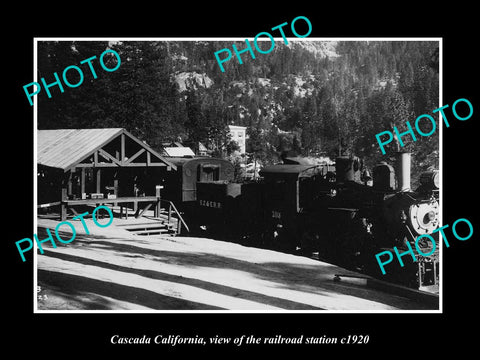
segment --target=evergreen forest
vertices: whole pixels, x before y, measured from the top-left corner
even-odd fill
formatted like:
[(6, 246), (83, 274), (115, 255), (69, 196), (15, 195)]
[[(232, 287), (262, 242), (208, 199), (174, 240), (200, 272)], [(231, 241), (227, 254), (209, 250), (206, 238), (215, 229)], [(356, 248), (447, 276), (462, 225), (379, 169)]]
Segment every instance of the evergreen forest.
[[(284, 153), (315, 157), (327, 156), (333, 159), (340, 154), (360, 156), (369, 167), (382, 160), (391, 161), (394, 153), (400, 149), (394, 141), (386, 147), (387, 155), (382, 155), (374, 134), (397, 127), (406, 131), (405, 121), (413, 124), (417, 116), (432, 113), (439, 105), (439, 43), (434, 41), (320, 41), (295, 39), (287, 45), (277, 41), (274, 50), (268, 54), (257, 53), (253, 60), (248, 52), (242, 55), (242, 65), (235, 57), (223, 64), (225, 72), (220, 69), (213, 53), (224, 48), (233, 49), (231, 41), (39, 41), (37, 59), (38, 82), (42, 76), (48, 84), (54, 81), (53, 72), (60, 76), (66, 66), (77, 65), (83, 70), (84, 80), (80, 86), (73, 88), (65, 86), (63, 94), (57, 86), (49, 88), (53, 96), (49, 99), (43, 90), (38, 96), (38, 129), (123, 127), (158, 151), (163, 143), (180, 140), (185, 144), (203, 144), (216, 156), (232, 152), (236, 145), (229, 142), (227, 124), (247, 126), (247, 152), (264, 164), (277, 163)], [(414, 179), (421, 172), (439, 166), (439, 137), (438, 129), (431, 137), (417, 137), (416, 143), (406, 136), (404, 150), (411, 151)], [(121, 56), (121, 66), (114, 72), (103, 71), (97, 59), (107, 49), (113, 49)], [(93, 56), (98, 57), (92, 62), (97, 76), (95, 80), (86, 64), (80, 62)], [(78, 82), (75, 70), (68, 73), (71, 84)], [(110, 53), (103, 58), (106, 64), (118, 60)], [(245, 41), (234, 42), (240, 50), (245, 47)]]

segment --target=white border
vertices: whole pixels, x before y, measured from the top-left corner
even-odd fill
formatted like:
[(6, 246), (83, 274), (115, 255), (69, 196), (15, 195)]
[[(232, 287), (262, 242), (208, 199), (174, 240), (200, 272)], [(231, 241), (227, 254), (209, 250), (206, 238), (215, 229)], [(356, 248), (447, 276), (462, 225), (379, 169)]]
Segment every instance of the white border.
[[(80, 314), (92, 313), (105, 314), (135, 314), (144, 313), (157, 314), (162, 313), (195, 314), (211, 313), (216, 314), (237, 314), (241, 313), (262, 314), (302, 314), (306, 313), (327, 314), (333, 313), (350, 314), (370, 313), (401, 314), (410, 313), (423, 314), (428, 313), (439, 314), (443, 313), (443, 246), (440, 247), (440, 253), (439, 310), (433, 310), (39, 310), (37, 299), (37, 246), (35, 242), (33, 258), (33, 295), (34, 313), (47, 314), (57, 313)], [(39, 41), (166, 41), (242, 41), (246, 39), (253, 40), (254, 37), (243, 38), (235, 37), (179, 37), (80, 37), (39, 37), (33, 39), (33, 81), (37, 83), (37, 64), (38, 60), (37, 45)], [(443, 103), (443, 37), (367, 37), (359, 38), (355, 37), (301, 38), (286, 37), (288, 41), (389, 41), (437, 41), (439, 45), (439, 108)], [(33, 168), (34, 184), (34, 232), (36, 233), (38, 224), (37, 219), (37, 133), (38, 123), (37, 112), (38, 108), (36, 99), (34, 102), (34, 164)], [(443, 226), (443, 126), (440, 126), (439, 137), (439, 144), (440, 204), (439, 219)], [(275, 41), (283, 41), (283, 37), (274, 37)], [(270, 40), (265, 38), (257, 39), (263, 41)]]

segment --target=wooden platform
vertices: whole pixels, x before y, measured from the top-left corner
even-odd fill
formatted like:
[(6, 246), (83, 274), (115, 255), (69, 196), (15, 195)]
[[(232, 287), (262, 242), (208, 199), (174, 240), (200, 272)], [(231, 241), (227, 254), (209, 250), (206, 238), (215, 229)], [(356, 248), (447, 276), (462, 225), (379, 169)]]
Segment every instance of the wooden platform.
[[(161, 206), (160, 204), (161, 198), (157, 196), (146, 196), (142, 197), (118, 197), (114, 199), (108, 199), (104, 198), (96, 199), (85, 199), (65, 200), (61, 201), (61, 208), (60, 219), (63, 221), (67, 220), (68, 210), (72, 211), (74, 215), (78, 215), (74, 207), (81, 205), (91, 205), (96, 207), (102, 205), (110, 204), (114, 206), (119, 205), (120, 207), (120, 217), (128, 217), (128, 209), (127, 205), (131, 204), (135, 212), (135, 216), (139, 217), (153, 205), (154, 206), (155, 216), (159, 215)], [(149, 203), (143, 209), (139, 209), (139, 203)]]
[[(129, 215), (135, 219), (144, 218), (144, 224), (137, 221), (131, 222), (127, 221), (118, 225), (133, 233), (138, 235), (179, 234), (183, 230), (189, 231), (188, 225), (184, 221), (181, 215), (171, 201), (163, 200), (156, 196), (145, 197), (124, 197), (113, 199), (77, 199), (38, 205), (38, 208), (42, 208), (62, 205), (62, 209), (60, 213), (52, 213), (38, 216), (45, 219), (57, 218), (63, 222), (69, 217), (73, 218), (79, 214), (73, 206), (88, 206), (92, 208), (91, 213), (95, 207), (107, 204), (117, 218), (128, 220)], [(137, 205), (140, 203), (148, 203), (145, 207), (141, 208)], [(68, 209), (72, 214), (68, 216)], [(163, 209), (161, 205), (165, 206)]]
[(155, 202), (161, 199), (155, 196), (147, 196), (143, 197), (118, 197), (114, 199), (105, 199), (107, 198), (99, 199), (84, 199), (66, 200), (62, 202), (69, 206), (80, 205), (92, 205), (109, 204), (113, 204), (132, 203)]

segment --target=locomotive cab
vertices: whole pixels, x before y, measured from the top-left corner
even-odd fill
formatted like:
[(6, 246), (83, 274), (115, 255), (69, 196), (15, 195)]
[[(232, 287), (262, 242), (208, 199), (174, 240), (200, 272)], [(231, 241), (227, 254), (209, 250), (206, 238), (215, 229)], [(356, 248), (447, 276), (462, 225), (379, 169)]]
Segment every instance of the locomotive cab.
[(274, 165), (263, 168), (259, 174), (263, 176), (266, 185), (265, 189), (266, 207), (273, 211), (295, 214), (301, 212), (303, 208), (307, 206), (312, 195), (312, 188), (316, 182), (323, 180), (327, 172), (325, 166), (321, 165)]
[(312, 206), (314, 198), (312, 195), (321, 191), (322, 186), (325, 186), (325, 193), (329, 183), (327, 178), (328, 166), (324, 165), (297, 165), (275, 165), (266, 167), (261, 170), (260, 175), (263, 176), (265, 185), (264, 192), (264, 215), (267, 226), (266, 233), (266, 242), (273, 242), (273, 245), (285, 249), (292, 250), (296, 248), (300, 241), (298, 235), (302, 233), (299, 218), (305, 209)]

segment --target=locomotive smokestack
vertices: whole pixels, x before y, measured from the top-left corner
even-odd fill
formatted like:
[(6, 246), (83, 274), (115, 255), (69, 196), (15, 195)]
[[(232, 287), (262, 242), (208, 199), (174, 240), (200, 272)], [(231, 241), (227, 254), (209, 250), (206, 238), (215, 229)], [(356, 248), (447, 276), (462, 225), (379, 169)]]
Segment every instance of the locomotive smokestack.
[(397, 186), (397, 191), (409, 190), (411, 186), (411, 153), (407, 152), (397, 152), (396, 157), (396, 164)]

